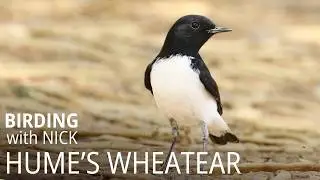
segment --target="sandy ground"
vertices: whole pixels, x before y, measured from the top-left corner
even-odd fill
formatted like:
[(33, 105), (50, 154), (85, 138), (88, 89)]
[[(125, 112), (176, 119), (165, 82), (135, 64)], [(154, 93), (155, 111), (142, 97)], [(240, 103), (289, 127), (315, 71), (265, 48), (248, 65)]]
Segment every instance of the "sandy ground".
[[(232, 28), (233, 33), (218, 35), (212, 39), (202, 48), (201, 53), (210, 69), (215, 75), (219, 85), (225, 110), (224, 117), (241, 140), (241, 144), (232, 144), (224, 146), (210, 146), (210, 152), (236, 151), (240, 153), (242, 175), (222, 175), (218, 173), (206, 178), (231, 179), (320, 179), (320, 118), (320, 65), (319, 60), (320, 50), (320, 2), (316, 0), (306, 2), (294, 1), (222, 1), (155, 1), (139, 0), (135, 1), (69, 0), (2, 0), (0, 4), (0, 94), (1, 115), (7, 112), (47, 112), (62, 111), (79, 113), (78, 145), (63, 145), (47, 146), (43, 145), (9, 146), (5, 138), (5, 134), (17, 131), (4, 129), (4, 121), (0, 121), (1, 126), (0, 153), (0, 172), (5, 175), (6, 161), (6, 152), (29, 151), (48, 151), (54, 154), (61, 151), (97, 151), (103, 153), (107, 151), (167, 151), (171, 139), (169, 123), (157, 110), (151, 96), (142, 83), (145, 66), (156, 56), (162, 44), (166, 31), (175, 20), (182, 15), (200, 13), (212, 18), (217, 24)], [(152, 176), (110, 175), (103, 164), (103, 158), (98, 160), (102, 168), (97, 176), (73, 176), (67, 178), (100, 179), (146, 179), (159, 178)], [(176, 151), (201, 151), (199, 128), (194, 128), (190, 137), (194, 140), (193, 144), (179, 144)], [(86, 162), (77, 167), (83, 171), (88, 168)], [(164, 178), (187, 179), (184, 175)], [(57, 177), (44, 176), (48, 179), (56, 179)], [(35, 178), (25, 176), (21, 179)]]

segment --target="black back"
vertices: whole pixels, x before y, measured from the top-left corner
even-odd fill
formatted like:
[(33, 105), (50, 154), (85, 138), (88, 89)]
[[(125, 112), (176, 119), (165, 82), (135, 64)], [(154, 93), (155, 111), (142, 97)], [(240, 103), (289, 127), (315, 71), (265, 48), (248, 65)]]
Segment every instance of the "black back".
[(206, 65), (200, 56), (196, 57), (197, 58), (192, 59), (192, 63), (191, 65), (193, 69), (197, 72), (199, 72), (199, 78), (201, 82), (204, 86), (205, 88), (217, 102), (217, 110), (221, 116), (223, 113), (223, 109), (218, 86), (216, 82), (212, 77), (211, 74)]

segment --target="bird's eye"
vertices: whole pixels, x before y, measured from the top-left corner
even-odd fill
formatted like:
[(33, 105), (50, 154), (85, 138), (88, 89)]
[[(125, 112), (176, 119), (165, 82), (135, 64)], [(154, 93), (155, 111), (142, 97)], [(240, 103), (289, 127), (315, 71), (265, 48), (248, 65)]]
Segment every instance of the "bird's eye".
[(200, 26), (200, 24), (196, 22), (192, 22), (191, 25), (192, 28), (194, 29), (198, 29)]

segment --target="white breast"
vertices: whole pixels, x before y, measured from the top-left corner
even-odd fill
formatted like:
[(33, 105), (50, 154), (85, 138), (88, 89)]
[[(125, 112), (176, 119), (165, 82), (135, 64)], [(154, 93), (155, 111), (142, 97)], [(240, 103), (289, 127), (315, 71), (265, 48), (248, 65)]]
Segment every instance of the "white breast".
[(153, 65), (151, 73), (151, 83), (155, 100), (158, 107), (161, 110), (170, 118), (174, 118), (175, 120), (190, 124), (198, 123), (202, 120), (207, 121), (214, 119), (217, 115), (216, 108), (217, 110), (217, 105), (215, 101), (205, 89), (199, 78), (199, 74), (191, 68), (191, 57), (178, 55), (176, 56), (172, 56), (167, 59), (160, 59), (156, 62)]

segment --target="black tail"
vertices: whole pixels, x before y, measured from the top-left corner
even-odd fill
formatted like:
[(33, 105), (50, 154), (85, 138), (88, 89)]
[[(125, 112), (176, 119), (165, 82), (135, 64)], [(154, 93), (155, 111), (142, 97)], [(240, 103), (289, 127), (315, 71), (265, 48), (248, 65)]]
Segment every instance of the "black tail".
[(209, 137), (213, 143), (221, 145), (224, 145), (228, 143), (228, 142), (235, 143), (239, 143), (239, 139), (233, 134), (229, 132), (227, 132), (225, 133), (218, 137), (219, 136), (215, 136), (211, 134), (209, 134)]

